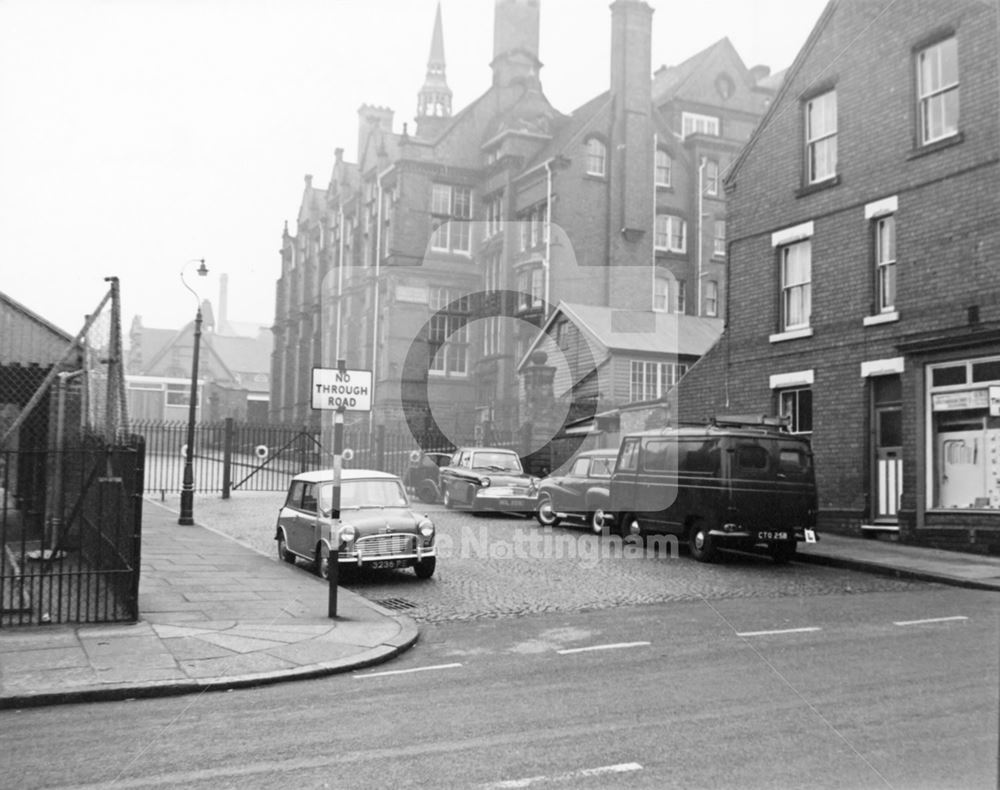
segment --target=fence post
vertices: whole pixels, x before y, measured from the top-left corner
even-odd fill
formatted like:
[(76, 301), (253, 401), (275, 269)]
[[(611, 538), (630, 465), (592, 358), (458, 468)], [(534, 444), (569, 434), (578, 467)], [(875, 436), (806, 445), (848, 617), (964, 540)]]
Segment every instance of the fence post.
[(234, 430), (234, 418), (230, 417), (226, 417), (224, 423), (224, 443), (223, 466), (222, 499), (230, 499), (232, 481), (231, 477), (232, 457)]
[(377, 426), (375, 439), (376, 445), (376, 464), (375, 468), (381, 471), (387, 471), (385, 460), (385, 426), (381, 424)]

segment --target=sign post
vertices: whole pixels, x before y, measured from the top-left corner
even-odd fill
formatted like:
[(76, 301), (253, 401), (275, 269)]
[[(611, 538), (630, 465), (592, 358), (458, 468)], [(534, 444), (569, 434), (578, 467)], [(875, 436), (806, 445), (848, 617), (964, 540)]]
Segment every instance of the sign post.
[(372, 371), (348, 370), (343, 359), (338, 359), (336, 369), (312, 368), (311, 404), (313, 409), (334, 411), (333, 438), (333, 486), (331, 502), (331, 518), (330, 551), (328, 565), (328, 617), (334, 620), (337, 616), (338, 600), (339, 560), (340, 540), (334, 536), (335, 524), (340, 521), (344, 417), (346, 410), (371, 412), (372, 392)]

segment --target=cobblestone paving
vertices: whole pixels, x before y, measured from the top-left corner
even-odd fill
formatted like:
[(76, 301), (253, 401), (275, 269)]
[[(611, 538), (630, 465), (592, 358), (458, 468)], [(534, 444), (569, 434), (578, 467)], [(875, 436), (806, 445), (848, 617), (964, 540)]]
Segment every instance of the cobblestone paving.
[[(440, 556), (434, 578), (419, 581), (411, 570), (353, 572), (340, 579), (345, 587), (424, 622), (495, 618), (547, 612), (565, 612), (687, 600), (860, 594), (928, 589), (927, 584), (807, 564), (774, 565), (769, 558), (733, 554), (714, 564), (699, 563), (665, 544), (658, 547), (660, 556), (608, 536), (596, 536), (576, 528), (541, 529), (535, 521), (511, 517), (475, 517), (468, 513), (447, 511), (437, 506), (422, 506), (437, 524)], [(216, 530), (275, 558), (274, 524), (282, 494), (236, 493), (231, 500), (198, 495), (194, 507), (195, 522)], [(177, 510), (176, 496), (164, 503)], [(297, 571), (309, 573), (304, 564)]]

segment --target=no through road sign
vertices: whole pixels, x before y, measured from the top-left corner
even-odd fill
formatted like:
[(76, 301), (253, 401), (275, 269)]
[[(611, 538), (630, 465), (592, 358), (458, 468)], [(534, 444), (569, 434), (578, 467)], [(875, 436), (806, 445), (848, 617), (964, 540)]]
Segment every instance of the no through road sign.
[(368, 370), (354, 370), (330, 368), (312, 368), (311, 403), (313, 409), (334, 410), (341, 408), (347, 411), (371, 412), (372, 396), (372, 372)]

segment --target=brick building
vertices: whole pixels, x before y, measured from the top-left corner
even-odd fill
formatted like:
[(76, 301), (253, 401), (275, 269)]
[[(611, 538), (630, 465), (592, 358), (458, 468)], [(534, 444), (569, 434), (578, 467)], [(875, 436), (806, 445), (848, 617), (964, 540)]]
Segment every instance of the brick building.
[[(545, 97), (540, 76), (539, 0), (496, 0), (491, 85), (467, 107), (453, 114), (446, 76), (442, 19), (438, 8), (424, 84), (418, 95), (416, 124), (394, 133), (392, 109), (368, 105), (360, 107), (357, 162), (348, 162), (338, 147), (329, 185), (321, 190), (308, 175), (295, 228), (282, 235), (282, 273), (277, 283), (271, 419), (299, 423), (317, 420), (308, 398), (310, 370), (345, 358), (348, 368), (375, 370), (375, 409), (370, 419), (381, 425), (467, 437), (515, 433), (530, 418), (520, 363), (559, 304), (600, 306), (633, 317), (656, 333), (655, 311), (670, 314), (675, 324), (690, 319), (720, 331), (725, 301), (725, 212), (718, 177), (748, 138), (776, 89), (767, 68), (747, 69), (726, 38), (678, 66), (661, 68), (651, 77), (652, 8), (638, 0), (615, 0), (610, 13), (612, 52), (608, 88), (567, 115), (556, 110)], [(567, 384), (556, 396), (573, 402), (579, 381), (595, 372), (585, 366), (556, 378)], [(673, 364), (703, 351), (673, 347), (662, 337), (660, 363)], [(597, 408), (597, 394), (612, 391), (610, 382), (599, 381), (587, 403), (572, 403), (566, 413)], [(672, 382), (657, 377), (643, 392), (663, 396)], [(615, 355), (627, 357), (635, 350), (612, 343)], [(650, 342), (638, 349), (648, 362)]]
[(897, 532), (903, 541), (981, 550), (1000, 551), (1000, 204), (997, 199), (1000, 101), (997, 3), (968, 0), (831, 0), (796, 59), (768, 113), (726, 177), (730, 292), (724, 337), (690, 371), (680, 386), (680, 415), (695, 420), (717, 411), (787, 414), (793, 430), (812, 435), (820, 494), (820, 527), (855, 533)]
[[(203, 322), (199, 348), (199, 396), (196, 405), (196, 421), (217, 422), (229, 417), (242, 421), (267, 423), (270, 385), (269, 375), (273, 337), (267, 326), (230, 320), (228, 316), (228, 277), (224, 273), (220, 279), (220, 290), (217, 317), (209, 299), (202, 302)], [(136, 420), (188, 421), (194, 342), (194, 320), (177, 329), (146, 327), (137, 314), (130, 327), (126, 357), (126, 389), (129, 415)]]

